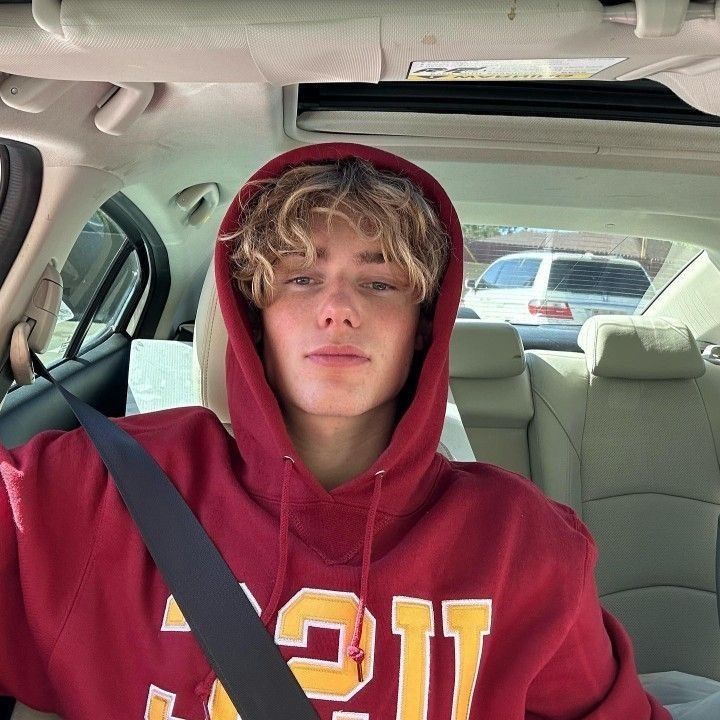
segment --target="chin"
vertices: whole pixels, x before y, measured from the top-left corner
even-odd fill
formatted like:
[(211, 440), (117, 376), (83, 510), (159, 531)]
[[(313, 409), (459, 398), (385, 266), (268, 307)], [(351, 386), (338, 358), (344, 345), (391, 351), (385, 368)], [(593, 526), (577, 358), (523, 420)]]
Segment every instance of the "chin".
[(305, 413), (311, 415), (333, 417), (356, 417), (364, 414), (374, 409), (373, 405), (362, 404), (352, 400), (344, 401), (339, 401), (337, 397), (296, 403), (297, 407)]
[(388, 398), (384, 395), (367, 397), (359, 388), (355, 389), (348, 388), (342, 389), (336, 387), (331, 389), (325, 388), (311, 388), (305, 387), (302, 392), (295, 394), (293, 405), (308, 415), (334, 417), (358, 417), (376, 410), (390, 402), (394, 402), (394, 396)]

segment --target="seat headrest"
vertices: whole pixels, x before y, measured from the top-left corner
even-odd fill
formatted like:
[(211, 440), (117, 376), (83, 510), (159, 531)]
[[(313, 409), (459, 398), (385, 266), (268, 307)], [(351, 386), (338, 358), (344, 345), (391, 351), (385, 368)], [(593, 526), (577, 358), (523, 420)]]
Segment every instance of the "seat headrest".
[(493, 379), (517, 376), (524, 372), (526, 365), (523, 344), (518, 332), (514, 326), (508, 323), (458, 319), (455, 324), (451, 337), (450, 356), (450, 374), (451, 378)]
[(193, 369), (195, 386), (199, 388), (201, 404), (212, 410), (225, 425), (230, 425), (230, 417), (226, 385), (225, 359), (228, 337), (226, 327), (221, 313), (216, 286), (213, 263), (211, 263), (207, 273), (200, 297), (196, 317), (193, 343), (194, 357)]
[(588, 319), (581, 328), (578, 343), (585, 354), (588, 369), (591, 374), (599, 377), (628, 379), (659, 380), (697, 378), (704, 374), (705, 366), (698, 347), (688, 327), (675, 318), (659, 317), (608, 315), (598, 315)]

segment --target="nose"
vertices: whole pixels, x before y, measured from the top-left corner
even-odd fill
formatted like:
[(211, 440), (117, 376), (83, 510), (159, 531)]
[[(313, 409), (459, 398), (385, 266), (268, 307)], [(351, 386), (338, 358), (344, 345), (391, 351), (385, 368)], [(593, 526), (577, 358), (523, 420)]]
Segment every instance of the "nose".
[(356, 300), (346, 283), (337, 283), (328, 287), (326, 293), (322, 296), (318, 314), (318, 323), (322, 328), (335, 326), (341, 328), (350, 327), (354, 328), (360, 325), (360, 316)]

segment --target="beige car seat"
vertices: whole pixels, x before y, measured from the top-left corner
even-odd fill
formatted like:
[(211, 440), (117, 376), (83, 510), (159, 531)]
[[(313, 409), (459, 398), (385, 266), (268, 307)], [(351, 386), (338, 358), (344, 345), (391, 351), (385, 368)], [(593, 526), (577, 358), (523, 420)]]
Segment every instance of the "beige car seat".
[(533, 408), (529, 373), (527, 369), (522, 341), (515, 327), (507, 323), (457, 319), (451, 339), (450, 384), (473, 452), (478, 461), (495, 464), (526, 476), (530, 475), (527, 435), (528, 425), (533, 415)]
[[(603, 605), (622, 621), (632, 637), (640, 673), (674, 672), (674, 685), (681, 687), (694, 676), (720, 681), (720, 632), (715, 590), (715, 555), (720, 497), (720, 367), (704, 361), (688, 328), (674, 319), (633, 316), (597, 316), (585, 322), (578, 341), (585, 353), (527, 351), (535, 409), (529, 437), (532, 478), (551, 496), (574, 507), (590, 529), (599, 547), (597, 582)], [(657, 686), (659, 676), (649, 677)]]

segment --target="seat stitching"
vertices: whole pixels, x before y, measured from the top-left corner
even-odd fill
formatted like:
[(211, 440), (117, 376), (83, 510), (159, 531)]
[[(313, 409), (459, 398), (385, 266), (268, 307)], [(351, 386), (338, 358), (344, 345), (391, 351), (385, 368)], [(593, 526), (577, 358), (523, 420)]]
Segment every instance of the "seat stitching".
[(580, 460), (580, 455), (562, 422), (560, 420), (558, 416), (550, 404), (546, 399), (537, 389), (533, 388), (532, 392), (543, 402), (551, 413), (558, 423), (563, 432), (566, 436), (570, 445), (573, 449)]
[[(714, 430), (712, 421), (711, 421), (703, 393), (697, 381), (697, 378), (692, 378), (695, 384), (699, 395), (701, 399), (710, 430), (713, 441), (716, 454), (716, 460), (719, 460), (718, 455), (718, 440)], [(720, 470), (720, 461), (718, 466)]]
[(604, 593), (599, 596), (601, 600), (612, 596), (630, 593), (645, 589), (656, 588), (675, 588), (694, 591), (694, 592), (706, 594), (714, 596), (716, 592), (691, 586), (671, 584), (652, 584), (650, 585), (646, 585), (614, 591), (609, 593)]
[(613, 499), (617, 497), (625, 497), (637, 495), (656, 495), (666, 497), (671, 497), (679, 499), (693, 501), (712, 505), (716, 507), (720, 507), (718, 503), (711, 500), (706, 500), (699, 498), (689, 496), (677, 495), (669, 492), (647, 491), (634, 491), (636, 492), (619, 493), (615, 493), (611, 495), (591, 498), (583, 501), (584, 504), (604, 500)]
[(209, 360), (211, 340), (217, 307), (218, 306), (216, 289), (213, 289), (210, 307), (210, 317), (208, 323), (208, 333), (203, 355), (203, 382), (202, 395), (203, 403), (209, 406), (209, 395), (208, 390), (209, 384), (208, 380), (209, 370)]
[[(583, 457), (584, 439), (587, 422), (589, 403), (589, 393), (593, 376), (587, 365), (587, 356), (586, 358), (586, 367), (587, 381), (585, 384), (585, 400), (583, 416), (583, 421), (581, 433), (581, 448), (579, 456), (579, 464), (578, 475), (580, 490), (580, 514), (584, 520), (583, 508), (586, 501), (584, 495), (583, 470)], [(596, 322), (594, 336), (591, 343), (592, 351), (591, 363), (596, 366), (597, 358), (597, 339), (599, 332), (598, 324)]]

